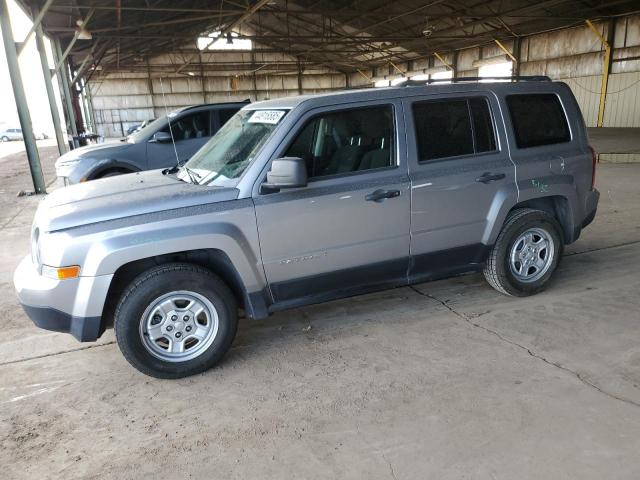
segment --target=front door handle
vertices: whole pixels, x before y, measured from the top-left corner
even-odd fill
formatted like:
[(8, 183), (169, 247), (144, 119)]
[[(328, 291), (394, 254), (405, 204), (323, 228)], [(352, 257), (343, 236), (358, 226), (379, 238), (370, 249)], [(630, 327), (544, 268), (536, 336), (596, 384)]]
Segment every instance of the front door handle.
[(503, 173), (497, 174), (493, 174), (489, 172), (484, 172), (480, 177), (476, 178), (476, 182), (487, 184), (493, 181), (504, 179), (507, 176)]
[(388, 198), (394, 198), (400, 196), (400, 190), (387, 190), (379, 189), (367, 195), (365, 198), (368, 201), (373, 201), (379, 203), (383, 201)]

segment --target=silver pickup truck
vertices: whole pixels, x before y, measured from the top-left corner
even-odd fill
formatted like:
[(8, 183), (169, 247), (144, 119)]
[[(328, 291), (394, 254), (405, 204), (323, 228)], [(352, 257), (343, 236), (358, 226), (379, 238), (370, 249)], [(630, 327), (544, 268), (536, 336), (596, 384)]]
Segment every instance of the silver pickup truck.
[(129, 174), (59, 189), (43, 199), (33, 220), (31, 254), (20, 263), (14, 275), (15, 289), (27, 315), (41, 328), (72, 333), (79, 341), (94, 341), (112, 325), (120, 348), (129, 363), (145, 374), (163, 378), (177, 378), (204, 371), (220, 360), (234, 340), (240, 308), (248, 318), (260, 319), (282, 309), (474, 271), (482, 271), (491, 285), (508, 296), (532, 295), (547, 286), (561, 258), (564, 245), (575, 241), (594, 217), (600, 193), (594, 188), (595, 158), (578, 105), (566, 84), (536, 78), (502, 83), (459, 81), (449, 84), (418, 84), (277, 99), (246, 105), (182, 167)]

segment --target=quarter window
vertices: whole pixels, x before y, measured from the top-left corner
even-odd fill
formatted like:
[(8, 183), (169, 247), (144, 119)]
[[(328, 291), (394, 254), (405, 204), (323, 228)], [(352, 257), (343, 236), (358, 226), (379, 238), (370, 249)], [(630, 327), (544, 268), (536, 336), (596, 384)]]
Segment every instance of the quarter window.
[(569, 128), (565, 114), (559, 99), (555, 94), (519, 94), (517, 95), (510, 95), (506, 97), (518, 148), (524, 148), (568, 142), (571, 140)]
[(381, 106), (339, 111), (319, 115), (306, 124), (286, 151), (285, 156), (303, 158), (306, 164), (309, 178), (319, 177), (363, 171), (394, 166), (393, 146), (394, 131), (393, 122), (393, 110), (391, 106)]
[(496, 142), (492, 119), (487, 100), (480, 97), (439, 101), (430, 101), (413, 103), (413, 111), (419, 158), (421, 162), (450, 157), (469, 155), (496, 150)]

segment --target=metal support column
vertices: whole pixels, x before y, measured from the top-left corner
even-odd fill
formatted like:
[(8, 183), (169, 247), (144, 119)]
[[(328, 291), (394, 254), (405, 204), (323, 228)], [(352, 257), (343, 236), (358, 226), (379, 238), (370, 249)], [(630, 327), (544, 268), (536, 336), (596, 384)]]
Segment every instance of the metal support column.
[(298, 94), (301, 95), (303, 94), (302, 72), (302, 68), (301, 63), (299, 57), (297, 60), (297, 76)]
[(80, 94), (80, 99), (81, 103), (84, 122), (84, 130), (85, 132), (90, 131), (90, 124), (91, 124), (90, 120), (88, 107), (85, 94), (84, 89), (81, 89)]
[(34, 135), (26, 97), (21, 77), (17, 56), (16, 46), (14, 41), (8, 9), (7, 0), (0, 0), (0, 26), (7, 59), (7, 63), (14, 94), (16, 105), (25, 145), (35, 192), (38, 193), (46, 193), (46, 188)]
[(159, 116), (156, 112), (155, 96), (154, 92), (153, 83), (152, 79), (150, 65), (147, 57), (146, 61), (147, 71), (148, 88), (153, 112), (152, 118), (156, 118)]
[[(49, 67), (43, 36), (41, 25), (38, 25), (35, 30), (37, 51), (38, 49), (46, 90), (53, 124), (57, 143), (58, 150), (60, 155), (64, 154), (67, 150), (61, 126), (61, 122), (51, 79), (51, 71)], [(38, 11), (34, 9), (34, 16), (38, 17)]]
[(513, 53), (514, 58), (515, 56), (515, 61), (513, 66), (512, 75), (515, 76), (520, 76), (521, 52), (521, 38), (519, 37), (514, 38)]
[[(60, 76), (63, 89), (64, 103), (65, 101), (69, 124), (73, 138), (74, 149), (79, 146), (77, 139), (78, 134), (75, 113), (71, 96), (71, 92), (69, 86), (68, 69), (65, 63), (63, 63), (57, 72)], [(59, 39), (55, 38), (53, 41), (56, 61), (59, 62), (59, 60), (62, 56)]]
[[(604, 49), (603, 70), (601, 84), (599, 105), (597, 127), (603, 127), (606, 99), (608, 84), (609, 72), (611, 64), (611, 45), (603, 36), (590, 20), (586, 20), (587, 25), (597, 36), (601, 42)], [(613, 22), (611, 22), (609, 28), (610, 38), (612, 32)]]
[(95, 112), (93, 106), (93, 101), (91, 92), (91, 88), (88, 82), (84, 79), (82, 79), (82, 84), (85, 94), (91, 122), (91, 130), (93, 133), (97, 133), (97, 130)]
[(457, 79), (458, 75), (458, 50), (453, 51), (452, 70), (452, 77)]

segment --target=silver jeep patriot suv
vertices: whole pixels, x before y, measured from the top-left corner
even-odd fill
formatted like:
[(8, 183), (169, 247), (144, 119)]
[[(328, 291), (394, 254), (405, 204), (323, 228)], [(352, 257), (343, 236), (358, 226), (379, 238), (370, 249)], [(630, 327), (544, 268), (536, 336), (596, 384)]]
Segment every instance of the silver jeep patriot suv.
[(79, 341), (94, 341), (110, 326), (114, 326), (118, 346), (130, 364), (147, 375), (175, 379), (207, 370), (222, 358), (234, 339), (240, 307), (248, 318), (260, 319), (283, 309), (482, 269), (489, 283), (505, 295), (526, 296), (541, 291), (549, 282), (561, 259), (564, 245), (575, 241), (594, 217), (600, 193), (594, 188), (595, 158), (577, 102), (567, 85), (542, 78), (520, 78), (516, 81), (489, 83), (457, 80), (449, 84), (419, 84), (277, 99), (246, 105), (182, 167), (129, 174), (58, 189), (41, 201), (33, 222), (30, 255), (21, 262), (14, 275), (15, 289), (27, 315), (41, 328), (72, 333)]

